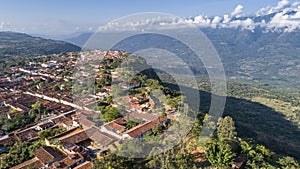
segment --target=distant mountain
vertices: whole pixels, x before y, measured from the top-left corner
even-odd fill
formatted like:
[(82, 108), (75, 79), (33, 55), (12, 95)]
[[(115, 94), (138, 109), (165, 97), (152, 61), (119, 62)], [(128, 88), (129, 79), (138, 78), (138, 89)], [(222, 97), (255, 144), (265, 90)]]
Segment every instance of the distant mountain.
[(78, 35), (78, 34), (72, 37), (64, 39), (64, 41), (77, 45), (81, 47), (85, 46), (84, 45), (87, 41), (94, 33), (95, 32), (84, 32), (86, 33), (82, 33)]
[[(239, 28), (214, 28), (209, 27), (205, 28), (200, 28), (212, 42), (220, 57), (224, 66), (227, 77), (239, 80), (257, 82), (270, 85), (288, 87), (295, 87), (300, 86), (300, 31), (296, 30), (291, 32), (273, 31), (265, 32), (264, 28), (257, 28), (253, 31)], [(191, 53), (186, 53), (186, 47), (180, 45), (180, 43), (173, 41), (172, 44), (167, 43), (168, 39), (166, 37), (148, 34), (143, 36), (138, 36), (127, 39), (127, 43), (120, 44), (113, 49), (118, 50), (123, 50), (129, 52), (135, 52), (135, 49), (154, 48), (174, 49), (174, 53), (178, 55), (185, 54), (180, 57), (192, 66), (192, 70), (196, 73), (201, 75), (206, 73), (205, 68), (202, 64), (191, 59)], [(86, 33), (70, 39), (67, 41), (78, 45), (83, 46), (92, 34), (93, 33)]]
[(219, 54), (219, 55), (222, 60), (227, 76), (233, 79), (235, 79), (258, 82), (277, 86), (290, 87), (299, 87), (300, 76), (300, 31), (286, 32), (264, 32), (263, 30), (257, 29), (253, 32), (248, 30), (226, 29), (214, 29), (208, 28), (202, 30), (212, 42)]
[(27, 57), (43, 55), (54, 54), (65, 52), (81, 51), (81, 48), (77, 46), (63, 41), (59, 41), (37, 37), (31, 36), (26, 34), (13, 32), (0, 32), (0, 58), (17, 57)]
[[(201, 15), (186, 19), (189, 23), (193, 23), (198, 26), (200, 30), (204, 32), (211, 41), (216, 49), (223, 63), (227, 77), (234, 79), (259, 83), (281, 87), (300, 87), (300, 3), (290, 3), (286, 1), (281, 1), (274, 7), (261, 8), (255, 15), (243, 15), (243, 5), (239, 5), (231, 13), (226, 15), (209, 17), (204, 15)], [(135, 36), (126, 40), (126, 43), (121, 43), (113, 49), (118, 50), (124, 50), (128, 52), (134, 52), (138, 49), (152, 48), (169, 49), (174, 49), (173, 53), (180, 55), (182, 59), (189, 63), (194, 73), (202, 75), (206, 73), (205, 68), (202, 63), (198, 62), (193, 59), (192, 53), (187, 52), (188, 49), (180, 44), (179, 42), (173, 41), (163, 36), (159, 36), (152, 34)], [(67, 41), (78, 45), (83, 46), (93, 33), (86, 33), (67, 39)], [(170, 24), (176, 27), (176, 20)], [(182, 21), (178, 20), (179, 26)], [(132, 24), (137, 27), (140, 25)]]

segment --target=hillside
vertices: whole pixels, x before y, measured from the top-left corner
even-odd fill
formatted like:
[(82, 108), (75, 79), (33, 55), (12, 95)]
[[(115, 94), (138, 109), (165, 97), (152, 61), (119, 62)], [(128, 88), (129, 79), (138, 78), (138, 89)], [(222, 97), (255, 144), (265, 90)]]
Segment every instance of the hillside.
[(77, 45), (83, 47), (86, 42), (93, 34), (93, 32), (85, 32), (87, 33), (83, 33), (79, 35), (76, 35), (72, 37), (64, 39), (64, 41)]
[(36, 37), (31, 36), (26, 34), (11, 32), (0, 32), (0, 58), (17, 57), (29, 57), (42, 55), (55, 54), (65, 52), (79, 51), (82, 49), (81, 48), (75, 45), (62, 41), (58, 41)]
[(297, 65), (299, 65), (300, 33), (299, 31), (287, 32), (264, 32), (260, 29), (255, 30), (255, 33), (248, 30), (224, 29), (209, 29), (203, 29), (204, 32), (213, 43), (223, 62), (227, 76), (232, 79), (236, 79), (262, 83), (279, 87), (295, 87), (299, 86), (299, 76), (300, 70)]

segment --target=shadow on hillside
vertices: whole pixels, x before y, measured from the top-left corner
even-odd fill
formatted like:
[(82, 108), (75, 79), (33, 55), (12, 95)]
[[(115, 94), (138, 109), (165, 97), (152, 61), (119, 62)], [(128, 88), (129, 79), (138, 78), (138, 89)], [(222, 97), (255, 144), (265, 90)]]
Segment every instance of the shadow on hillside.
[[(234, 119), (239, 138), (240, 137), (245, 138), (253, 138), (259, 143), (264, 145), (271, 150), (279, 154), (291, 156), (300, 160), (300, 129), (290, 121), (285, 119), (284, 115), (278, 112), (271, 108), (259, 103), (249, 101), (249, 100), (235, 98), (231, 97), (226, 97), (226, 103), (225, 110), (223, 116), (229, 115)], [(208, 112), (211, 102), (211, 93), (200, 91), (190, 88), (184, 87), (180, 87), (181, 89), (185, 88), (192, 92), (199, 92), (200, 98), (200, 111), (206, 113)], [(180, 89), (177, 85), (165, 83), (163, 84), (176, 90)]]

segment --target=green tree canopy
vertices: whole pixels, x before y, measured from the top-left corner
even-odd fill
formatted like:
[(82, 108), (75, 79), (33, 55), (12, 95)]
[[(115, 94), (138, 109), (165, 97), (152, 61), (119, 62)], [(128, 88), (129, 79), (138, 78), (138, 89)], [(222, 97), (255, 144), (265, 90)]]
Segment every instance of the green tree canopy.
[(232, 164), (235, 157), (235, 153), (233, 152), (232, 152), (231, 148), (228, 144), (220, 142), (216, 143), (213, 143), (209, 145), (206, 157), (207, 157), (207, 159), (210, 163), (212, 166), (217, 167), (226, 168), (230, 166)]
[(235, 128), (235, 125), (233, 119), (229, 116), (225, 116), (227, 117), (221, 118), (219, 119), (217, 125), (217, 135), (219, 140), (222, 141), (231, 141), (235, 139), (237, 135)]

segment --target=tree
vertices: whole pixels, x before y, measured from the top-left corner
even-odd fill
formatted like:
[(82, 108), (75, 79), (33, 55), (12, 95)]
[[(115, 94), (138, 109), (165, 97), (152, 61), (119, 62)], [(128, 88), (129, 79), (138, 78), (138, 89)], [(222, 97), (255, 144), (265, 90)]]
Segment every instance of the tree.
[(161, 154), (159, 154), (148, 158), (148, 160), (147, 167), (153, 169), (153, 168), (168, 169), (192, 169), (197, 168), (196, 165), (194, 156), (191, 153), (187, 151), (186, 146), (186, 145), (182, 143), (174, 147), (169, 150), (165, 151), (157, 147), (153, 149), (151, 153), (164, 152)]
[(105, 110), (104, 114), (103, 115), (104, 120), (108, 122), (109, 122), (118, 118), (122, 116), (118, 110), (117, 108), (113, 107), (107, 107)]
[(232, 118), (228, 116), (219, 119), (217, 125), (217, 135), (219, 140), (222, 141), (232, 141), (236, 138), (237, 134), (235, 130), (235, 126), (234, 122)]
[(132, 120), (129, 120), (124, 123), (126, 123), (126, 127), (129, 129), (130, 129), (138, 125), (139, 123)]
[(46, 114), (46, 108), (41, 102), (37, 101), (36, 103), (32, 105), (32, 108), (29, 112), (29, 116), (32, 117), (32, 118), (37, 116), (38, 115), (42, 115)]
[(61, 127), (59, 128), (54, 128), (42, 131), (39, 135), (40, 139), (43, 140), (46, 138), (48, 138), (56, 135), (63, 132), (64, 130), (65, 132), (65, 129)]
[(3, 159), (1, 163), (1, 168), (9, 168), (19, 164), (33, 157), (33, 152), (38, 148), (43, 145), (43, 143), (39, 141), (36, 141), (31, 143), (27, 142), (19, 142), (15, 143), (12, 147), (9, 148), (9, 156), (8, 156), (4, 158)]
[(130, 169), (134, 168), (139, 169), (145, 169), (143, 161), (140, 162), (139, 159), (134, 159), (129, 157), (125, 157), (117, 156), (117, 155), (113, 153), (109, 153), (109, 154), (104, 157), (104, 158), (100, 160), (96, 159), (93, 163), (93, 169), (120, 169), (118, 168), (126, 169)]
[(58, 85), (54, 85), (52, 88), (53, 91), (59, 91), (60, 89)]
[(213, 143), (208, 146), (207, 156), (206, 154), (206, 156), (211, 165), (215, 167), (220, 167), (225, 168), (230, 166), (230, 164), (232, 164), (235, 157), (235, 153), (232, 152), (231, 148), (228, 144), (220, 142), (216, 143)]
[(103, 101), (105, 101), (108, 105), (109, 103), (109, 105), (113, 103), (113, 97), (111, 96), (109, 96), (103, 99)]
[(280, 168), (285, 169), (299, 169), (300, 167), (299, 163), (293, 158), (291, 157), (281, 157), (283, 158), (279, 158), (277, 162), (280, 166)]
[(277, 168), (273, 166), (276, 165), (273, 156), (274, 158), (274, 153), (267, 149), (265, 146), (261, 145), (241, 144), (242, 150), (243, 155), (246, 151), (247, 160), (246, 167), (251, 168)]

